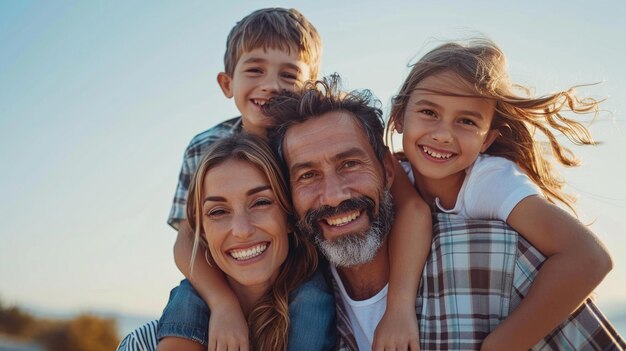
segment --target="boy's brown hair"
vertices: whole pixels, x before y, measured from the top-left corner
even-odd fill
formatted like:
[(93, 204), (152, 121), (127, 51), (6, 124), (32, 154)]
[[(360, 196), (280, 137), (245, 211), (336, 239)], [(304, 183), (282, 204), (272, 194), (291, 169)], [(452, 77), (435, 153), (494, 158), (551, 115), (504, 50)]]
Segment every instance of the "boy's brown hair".
[(255, 11), (245, 17), (234, 25), (227, 38), (226, 50), (224, 58), (225, 72), (232, 77), (237, 63), (242, 54), (258, 48), (283, 50), (289, 53), (293, 50), (298, 50), (301, 59), (310, 66), (311, 79), (316, 79), (318, 75), (322, 50), (322, 45), (320, 37), (315, 27), (296, 9), (274, 8), (263, 8)]

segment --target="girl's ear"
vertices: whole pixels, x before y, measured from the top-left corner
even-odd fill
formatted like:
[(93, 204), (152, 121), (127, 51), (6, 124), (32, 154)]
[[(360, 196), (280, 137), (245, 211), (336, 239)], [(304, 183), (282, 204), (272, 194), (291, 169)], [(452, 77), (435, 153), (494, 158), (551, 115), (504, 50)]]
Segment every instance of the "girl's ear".
[(232, 90), (232, 79), (228, 74), (224, 72), (220, 72), (217, 76), (217, 80), (220, 87), (224, 94), (226, 98), (231, 98), (234, 96)]
[(499, 131), (495, 129), (490, 129), (486, 138), (481, 148), (480, 152), (483, 153), (489, 148), (499, 135)]
[(394, 128), (397, 133), (403, 133), (403, 129), (404, 119), (401, 117), (394, 122)]

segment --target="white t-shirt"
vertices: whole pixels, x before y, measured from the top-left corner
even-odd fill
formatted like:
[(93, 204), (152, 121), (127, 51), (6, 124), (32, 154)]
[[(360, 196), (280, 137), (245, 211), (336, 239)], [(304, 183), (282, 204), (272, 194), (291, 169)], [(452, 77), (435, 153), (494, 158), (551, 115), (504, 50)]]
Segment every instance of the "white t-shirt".
[[(437, 197), (436, 205), (440, 211), (457, 215), (469, 219), (501, 220), (506, 221), (513, 208), (522, 200), (529, 196), (542, 194), (535, 183), (513, 162), (505, 158), (480, 154), (475, 163), (466, 170), (466, 175), (455, 204), (454, 208), (447, 209), (442, 206)], [(409, 162), (402, 162), (403, 167), (412, 182), (416, 183)]]
[(388, 288), (388, 284), (384, 286), (382, 290), (372, 297), (365, 300), (357, 301), (350, 298), (346, 291), (342, 281), (334, 265), (331, 265), (331, 271), (336, 281), (339, 288), (341, 297), (350, 321), (359, 350), (371, 350), (372, 346), (375, 329), (382, 318), (386, 308), (386, 301)]

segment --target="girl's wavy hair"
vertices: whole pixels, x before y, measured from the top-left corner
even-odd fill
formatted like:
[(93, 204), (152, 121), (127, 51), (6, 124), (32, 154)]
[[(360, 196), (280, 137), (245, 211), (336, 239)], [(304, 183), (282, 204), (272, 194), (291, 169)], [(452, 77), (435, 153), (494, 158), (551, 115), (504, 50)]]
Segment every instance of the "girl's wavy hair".
[[(487, 98), (495, 101), (495, 112), (491, 127), (498, 132), (497, 138), (485, 153), (506, 158), (516, 163), (540, 188), (547, 199), (553, 203), (561, 202), (575, 214), (574, 197), (562, 191), (565, 183), (558, 175), (545, 152), (545, 144), (557, 162), (567, 167), (579, 166), (579, 161), (571, 150), (559, 143), (556, 133), (565, 135), (570, 141), (577, 145), (596, 145), (585, 125), (565, 116), (563, 112), (572, 112), (576, 114), (594, 113), (594, 118), (598, 115), (600, 101), (591, 98), (581, 99), (575, 93), (573, 88), (539, 97), (532, 97), (528, 88), (512, 83), (508, 78), (505, 54), (489, 39), (475, 39), (464, 44), (452, 42), (444, 44), (430, 51), (415, 63), (397, 95), (393, 97), (391, 111), (386, 130), (386, 141), (390, 144), (397, 126), (402, 120), (411, 94), (419, 82), (430, 76), (444, 72), (452, 72), (473, 86), (476, 91), (475, 97)], [(535, 137), (537, 130), (547, 138), (548, 143), (538, 141)], [(450, 92), (435, 92), (450, 95)]]
[[(203, 214), (202, 210), (204, 182), (206, 175), (213, 168), (230, 160), (238, 160), (246, 162), (260, 170), (266, 177), (281, 209), (287, 214), (289, 228), (295, 228), (289, 187), (271, 150), (264, 140), (252, 135), (241, 134), (216, 141), (207, 151), (191, 181), (187, 206), (187, 218), (195, 234), (191, 262), (191, 271), (193, 275), (193, 263), (201, 245), (206, 250), (206, 234), (202, 225)], [(299, 233), (288, 234), (289, 246), (287, 258), (279, 269), (279, 273), (272, 287), (254, 306), (248, 317), (251, 345), (257, 350), (286, 350), (289, 324), (288, 305), (288, 294), (314, 273), (318, 263), (318, 257), (314, 246)], [(209, 253), (207, 259), (211, 259)]]

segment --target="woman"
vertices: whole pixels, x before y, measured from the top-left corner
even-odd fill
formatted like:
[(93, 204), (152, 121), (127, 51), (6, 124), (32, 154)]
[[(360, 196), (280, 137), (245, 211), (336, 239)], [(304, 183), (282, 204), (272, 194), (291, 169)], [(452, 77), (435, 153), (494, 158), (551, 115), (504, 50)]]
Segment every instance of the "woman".
[[(191, 184), (187, 209), (187, 217), (195, 235), (192, 262), (197, 254), (205, 255), (209, 264), (218, 266), (225, 274), (228, 282), (238, 298), (249, 325), (251, 350), (263, 350), (310, 349), (311, 345), (297, 345), (304, 339), (312, 340), (308, 335), (302, 339), (300, 334), (289, 339), (290, 314), (292, 310), (288, 302), (306, 293), (307, 298), (300, 298), (298, 304), (316, 304), (305, 309), (313, 310), (335, 311), (332, 297), (325, 299), (309, 299), (311, 290), (319, 289), (321, 276), (317, 275), (301, 289), (295, 289), (312, 276), (317, 267), (317, 254), (313, 245), (294, 230), (292, 210), (287, 184), (270, 149), (264, 141), (255, 136), (238, 135), (217, 141), (207, 153), (200, 164)], [(118, 350), (146, 349), (144, 336), (151, 335), (155, 322), (138, 329), (123, 340)], [(207, 350), (201, 343), (182, 338), (166, 337), (160, 341), (159, 348), (166, 345), (169, 349)], [(316, 339), (324, 341), (324, 350), (334, 346), (334, 331), (333, 318), (328, 318), (323, 328), (310, 328)], [(309, 316), (298, 316), (300, 322)]]

